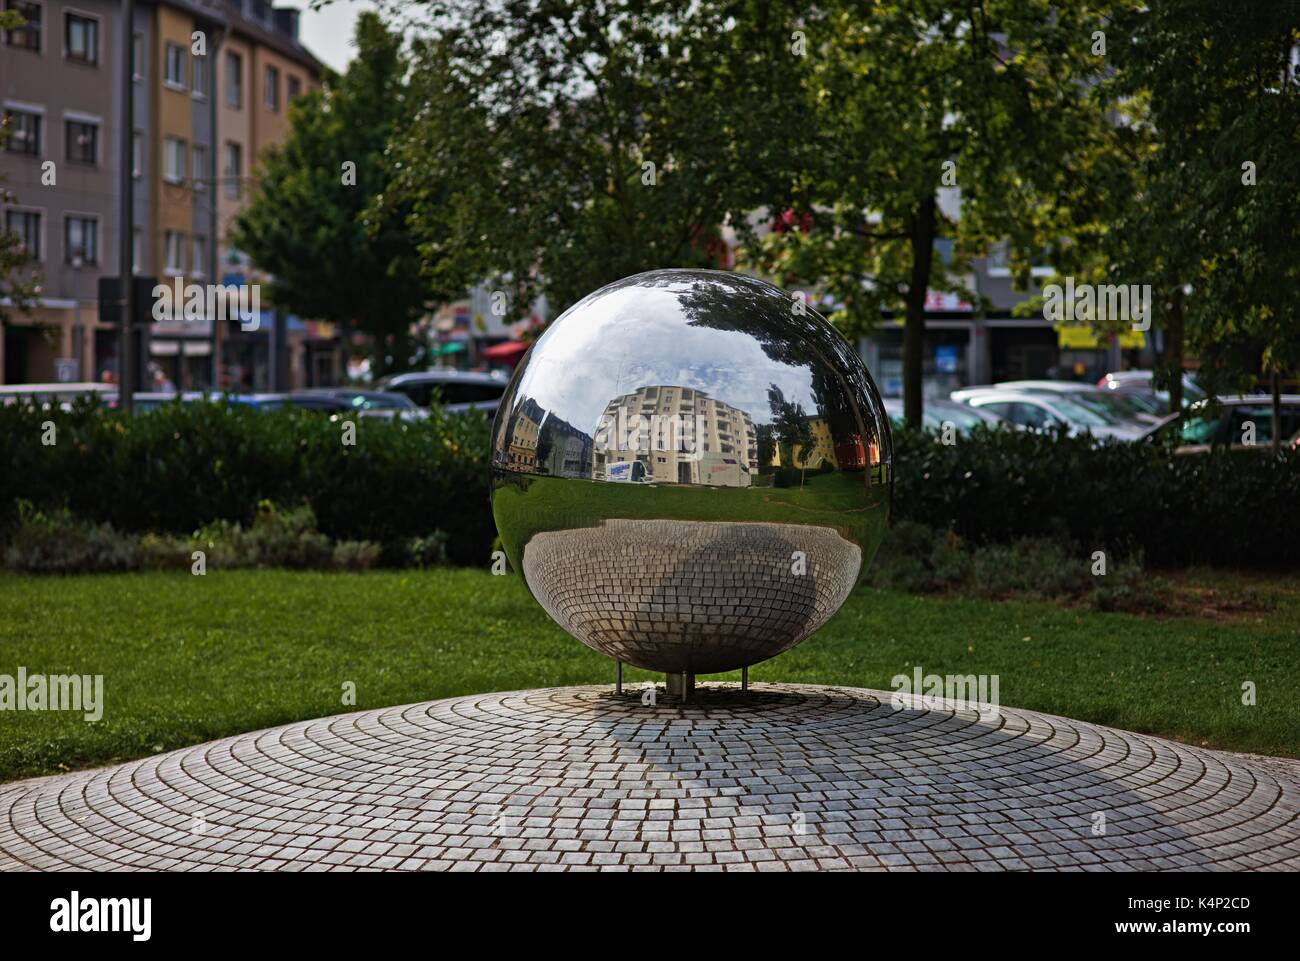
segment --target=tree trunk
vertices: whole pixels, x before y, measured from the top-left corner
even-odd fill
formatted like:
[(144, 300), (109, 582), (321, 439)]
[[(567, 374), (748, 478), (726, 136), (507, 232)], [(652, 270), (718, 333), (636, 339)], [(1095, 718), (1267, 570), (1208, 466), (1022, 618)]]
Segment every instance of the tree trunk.
[(1171, 296), (1168, 314), (1166, 331), (1167, 335), (1166, 367), (1171, 377), (1169, 391), (1169, 413), (1176, 414), (1181, 411), (1183, 395), (1184, 331), (1183, 291), (1181, 287), (1174, 290)]
[(925, 301), (931, 273), (936, 225), (936, 199), (932, 193), (921, 202), (912, 220), (911, 235), (912, 271), (905, 302), (906, 311), (903, 338), (903, 393), (905, 422), (911, 427), (920, 427), (922, 423), (923, 404), (922, 395), (923, 359), (925, 329)]
[(1275, 456), (1281, 451), (1282, 435), (1280, 378), (1279, 373), (1273, 372), (1271, 379), (1272, 405), (1272, 449)]

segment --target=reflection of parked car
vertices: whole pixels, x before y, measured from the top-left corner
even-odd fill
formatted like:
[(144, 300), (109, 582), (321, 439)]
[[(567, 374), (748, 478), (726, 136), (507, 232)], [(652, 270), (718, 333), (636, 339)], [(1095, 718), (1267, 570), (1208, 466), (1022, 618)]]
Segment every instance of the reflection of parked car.
[[(994, 413), (951, 400), (932, 399), (924, 401), (922, 415), (923, 428), (941, 431), (945, 422), (952, 423), (959, 434), (968, 434), (973, 427), (981, 424), (992, 427), (1005, 422)], [(904, 411), (902, 399), (884, 398), (883, 402), (887, 414), (895, 425), (900, 426), (904, 423)]]
[(1086, 383), (1060, 380), (1026, 380), (1003, 382), (993, 385), (997, 389), (1058, 394), (1064, 395), (1074, 402), (1090, 409), (1110, 419), (1140, 425), (1151, 425), (1161, 422), (1167, 408), (1160, 405), (1154, 396), (1139, 393), (1103, 390)]
[(495, 412), (507, 386), (507, 380), (499, 374), (450, 370), (432, 370), (392, 375), (380, 380), (376, 386), (382, 390), (402, 393), (407, 396), (418, 406), (427, 408), (437, 400), (448, 412), (457, 413), (480, 409), (490, 415)]
[(1025, 429), (1050, 429), (1059, 424), (1065, 425), (1071, 435), (1089, 433), (1097, 437), (1124, 440), (1135, 440), (1143, 434), (1141, 427), (1114, 419), (1074, 402), (1067, 395), (991, 389), (973, 392), (961, 391), (965, 403), (975, 408), (989, 412)]
[[(1215, 448), (1271, 450), (1273, 434), (1272, 398), (1267, 393), (1210, 398), (1197, 402), (1180, 414), (1172, 415), (1143, 436), (1149, 442), (1169, 445), (1179, 454), (1203, 453)], [(1281, 395), (1282, 435), (1284, 445), (1294, 447), (1300, 440), (1300, 395)]]

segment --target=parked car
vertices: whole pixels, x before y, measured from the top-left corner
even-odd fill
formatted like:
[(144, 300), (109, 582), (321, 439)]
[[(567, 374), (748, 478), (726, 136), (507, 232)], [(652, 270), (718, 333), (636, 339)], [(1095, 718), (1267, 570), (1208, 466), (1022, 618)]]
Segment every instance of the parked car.
[[(200, 391), (183, 391), (179, 394), (173, 391), (136, 392), (132, 397), (134, 412), (141, 412), (153, 410), (166, 404), (178, 402), (187, 403), (208, 399), (208, 395)], [(107, 406), (116, 407), (118, 403), (118, 396), (114, 394)]]
[[(968, 434), (973, 427), (981, 424), (993, 427), (1005, 422), (993, 412), (979, 409), (953, 400), (931, 399), (924, 402), (922, 414), (923, 425), (926, 429), (941, 430), (945, 422), (951, 422), (958, 434)], [(887, 414), (896, 427), (904, 423), (903, 401), (898, 398), (884, 398), (883, 402)]]
[(391, 375), (380, 380), (376, 385), (377, 389), (404, 394), (418, 406), (426, 408), (435, 402), (442, 404), (447, 411), (453, 413), (481, 410), (490, 416), (495, 413), (507, 386), (507, 379), (499, 373), (474, 372), (451, 370), (431, 370)]
[(1166, 414), (1166, 408), (1161, 406), (1154, 396), (1128, 392), (1102, 390), (1090, 384), (1075, 381), (1055, 380), (1024, 380), (1003, 382), (993, 385), (998, 389), (1062, 394), (1075, 402), (1119, 421), (1145, 425), (1153, 425), (1160, 422)]
[(361, 416), (398, 417), (404, 420), (421, 419), (428, 416), (428, 412), (419, 408), (409, 397), (402, 393), (377, 390), (361, 390), (349, 388), (317, 388), (295, 391), (287, 396), (288, 405), (299, 408), (327, 412), (335, 415), (352, 412)]
[(1059, 424), (1065, 425), (1072, 436), (1087, 433), (1100, 438), (1111, 438), (1119, 440), (1137, 440), (1144, 432), (1142, 428), (1105, 415), (1075, 402), (1066, 395), (1041, 392), (1015, 391), (994, 388), (976, 391), (960, 390), (963, 402), (974, 408), (987, 411), (1025, 429), (1049, 429)]
[(277, 410), (289, 406), (289, 393), (249, 393), (247, 394), (215, 394), (213, 399), (220, 400), (225, 399), (229, 404), (246, 405), (258, 410)]
[[(1170, 445), (1179, 454), (1205, 453), (1214, 448), (1248, 449), (1264, 451), (1271, 449), (1273, 434), (1272, 395), (1263, 394), (1225, 396), (1198, 401), (1179, 414), (1171, 415), (1144, 435), (1146, 442)], [(1281, 396), (1283, 444), (1293, 448), (1300, 446), (1300, 395), (1289, 394)], [(1253, 439), (1250, 429), (1253, 424)]]
[(7, 405), (25, 401), (42, 405), (43, 409), (50, 409), (55, 406), (64, 409), (69, 409), (74, 401), (83, 397), (97, 397), (103, 403), (108, 396), (116, 397), (117, 391), (116, 385), (91, 382), (78, 382), (74, 383), (46, 383), (11, 385), (0, 386), (0, 404)]
[[(1153, 406), (1158, 413), (1167, 415), (1169, 408), (1169, 393), (1164, 390), (1157, 390), (1154, 386), (1154, 372), (1149, 370), (1131, 370), (1107, 373), (1096, 384), (1099, 389), (1136, 397)], [(1183, 392), (1182, 404), (1184, 408), (1207, 397), (1207, 392), (1194, 381), (1190, 375), (1184, 374), (1182, 378)]]

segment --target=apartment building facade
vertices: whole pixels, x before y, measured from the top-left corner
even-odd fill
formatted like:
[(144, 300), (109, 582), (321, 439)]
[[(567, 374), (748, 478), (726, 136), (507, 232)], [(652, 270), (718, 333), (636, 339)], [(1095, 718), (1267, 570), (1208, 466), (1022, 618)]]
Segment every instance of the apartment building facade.
[[(135, 3), (130, 65), (121, 63), (122, 9), (116, 0), (2, 0), (25, 17), (28, 25), (0, 36), (0, 104), (13, 134), (0, 154), (0, 172), (16, 201), (3, 209), (3, 227), (18, 233), (42, 279), (42, 296), (34, 311), (14, 317), (0, 345), (0, 369), (5, 383), (114, 379), (119, 368), (120, 332), (98, 320), (98, 278), (119, 275), (120, 171), (124, 112), (121, 107), (122, 70), (132, 72), (133, 270), (164, 282), (221, 283), (231, 256), (226, 240), (230, 220), (246, 196), (260, 150), (287, 135), (285, 109), (289, 98), (319, 83), (322, 67), (297, 41), (297, 10), (274, 10), (259, 0), (172, 0)], [(207, 316), (163, 320), (150, 325), (142, 347), (141, 369), (157, 377), (156, 384), (198, 389), (222, 385), (221, 351), (234, 326)], [(261, 102), (276, 105), (260, 109), (250, 96), (239, 108), (228, 108), (221, 62), (227, 44), (244, 56), (249, 71), (266, 63), (280, 67), (280, 80)], [(262, 329), (262, 352), (269, 353), (274, 330)], [(238, 145), (233, 173), (226, 147)]]

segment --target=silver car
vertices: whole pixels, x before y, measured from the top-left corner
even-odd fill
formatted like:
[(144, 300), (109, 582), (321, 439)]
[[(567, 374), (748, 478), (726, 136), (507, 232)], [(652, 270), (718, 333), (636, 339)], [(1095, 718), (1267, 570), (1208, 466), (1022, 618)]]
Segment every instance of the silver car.
[(1067, 395), (1041, 392), (994, 389), (957, 391), (961, 401), (974, 408), (992, 413), (1024, 429), (1046, 430), (1064, 424), (1071, 436), (1090, 434), (1099, 438), (1129, 441), (1138, 439), (1144, 432), (1144, 427), (1110, 418), (1070, 399)]

